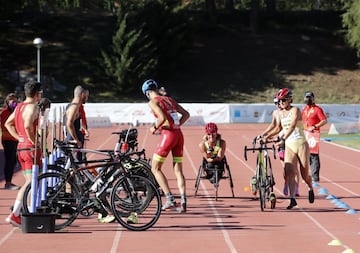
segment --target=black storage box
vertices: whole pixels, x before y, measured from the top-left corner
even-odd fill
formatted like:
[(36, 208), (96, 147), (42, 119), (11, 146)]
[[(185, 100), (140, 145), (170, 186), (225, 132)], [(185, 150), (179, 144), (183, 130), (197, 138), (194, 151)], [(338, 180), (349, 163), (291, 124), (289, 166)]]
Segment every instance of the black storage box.
[(22, 214), (21, 222), (22, 224), (22, 232), (25, 233), (53, 233), (55, 230), (55, 219), (56, 215), (55, 214), (47, 213), (28, 213), (26, 214)]

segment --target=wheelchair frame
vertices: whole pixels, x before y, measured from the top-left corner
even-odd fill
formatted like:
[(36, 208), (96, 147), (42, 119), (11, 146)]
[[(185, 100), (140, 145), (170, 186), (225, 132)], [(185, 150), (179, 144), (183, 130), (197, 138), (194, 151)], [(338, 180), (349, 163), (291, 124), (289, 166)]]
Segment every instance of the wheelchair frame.
[[(227, 162), (226, 156), (224, 156), (224, 175), (219, 178), (217, 173), (218, 169), (217, 168), (211, 169), (215, 175), (215, 182), (211, 184), (213, 184), (215, 188), (215, 198), (216, 202), (218, 198), (218, 190), (220, 179), (229, 179), (229, 182), (233, 198), (235, 197), (233, 189), (233, 182), (231, 173), (230, 168)], [(206, 162), (207, 161), (203, 158), (202, 162), (199, 168), (195, 184), (195, 190), (194, 197), (196, 197), (197, 196), (198, 188), (200, 184), (200, 180), (203, 179), (207, 179), (205, 175)]]

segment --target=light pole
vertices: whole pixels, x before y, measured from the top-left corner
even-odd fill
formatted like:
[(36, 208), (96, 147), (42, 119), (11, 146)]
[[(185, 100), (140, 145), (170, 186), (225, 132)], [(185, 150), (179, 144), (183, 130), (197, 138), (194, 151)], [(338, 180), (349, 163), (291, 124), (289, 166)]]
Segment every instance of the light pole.
[(40, 49), (42, 46), (44, 42), (43, 41), (41, 38), (35, 38), (33, 41), (34, 46), (37, 48), (37, 82), (40, 82), (40, 76), (41, 78), (40, 73)]

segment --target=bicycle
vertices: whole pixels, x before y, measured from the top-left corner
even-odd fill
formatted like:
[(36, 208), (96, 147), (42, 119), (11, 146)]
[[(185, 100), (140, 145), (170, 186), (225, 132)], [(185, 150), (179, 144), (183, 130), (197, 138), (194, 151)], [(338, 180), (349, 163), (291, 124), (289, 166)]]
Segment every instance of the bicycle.
[[(275, 146), (269, 147), (266, 145), (271, 142), (264, 142), (261, 140), (258, 142), (256, 137), (253, 141), (253, 148), (244, 147), (244, 157), (247, 162), (247, 151), (254, 151), (252, 152), (258, 151), (256, 159), (256, 173), (252, 180), (255, 182), (251, 182), (256, 188), (259, 193), (260, 207), (262, 212), (266, 206), (266, 201), (270, 201), (270, 208), (274, 209), (276, 205), (276, 196), (273, 191), (273, 188), (275, 184), (271, 163), (270, 157), (267, 150), (272, 150), (274, 155), (274, 159), (276, 159)], [(256, 147), (257, 142), (260, 146)]]
[[(135, 160), (134, 156), (140, 156), (138, 151), (119, 154), (114, 157), (113, 151), (111, 152), (83, 149), (76, 148), (60, 141), (54, 141), (57, 145), (65, 154), (67, 158), (65, 168), (63, 168), (58, 165), (49, 166), (50, 172), (39, 175), (38, 180), (38, 185), (45, 184), (46, 198), (41, 200), (41, 207), (52, 213), (56, 213), (56, 220), (55, 229), (60, 229), (64, 228), (72, 223), (80, 213), (87, 216), (91, 215), (101, 207), (112, 211), (116, 219), (122, 226), (130, 230), (140, 231), (145, 230), (153, 226), (161, 215), (161, 197), (156, 186), (149, 179), (142, 176), (129, 173), (122, 165)], [(76, 161), (76, 152), (84, 152), (105, 155), (107, 158), (82, 161)], [(23, 200), (24, 212), (28, 212), (31, 186), (30, 184), (25, 191)], [(129, 217), (141, 215), (141, 222), (129, 222)], [(97, 170), (98, 174), (93, 178), (88, 170)], [(40, 190), (35, 194), (40, 195)]]

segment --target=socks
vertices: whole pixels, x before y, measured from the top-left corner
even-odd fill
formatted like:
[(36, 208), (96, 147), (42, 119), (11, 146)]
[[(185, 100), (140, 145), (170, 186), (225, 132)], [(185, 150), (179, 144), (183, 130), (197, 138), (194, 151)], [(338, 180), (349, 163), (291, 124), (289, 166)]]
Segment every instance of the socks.
[(186, 196), (187, 195), (183, 194), (181, 196), (181, 203), (186, 203)]
[(15, 216), (19, 216), (20, 215), (20, 211), (22, 207), (22, 202), (18, 200), (15, 200), (14, 206), (13, 208), (13, 212)]

